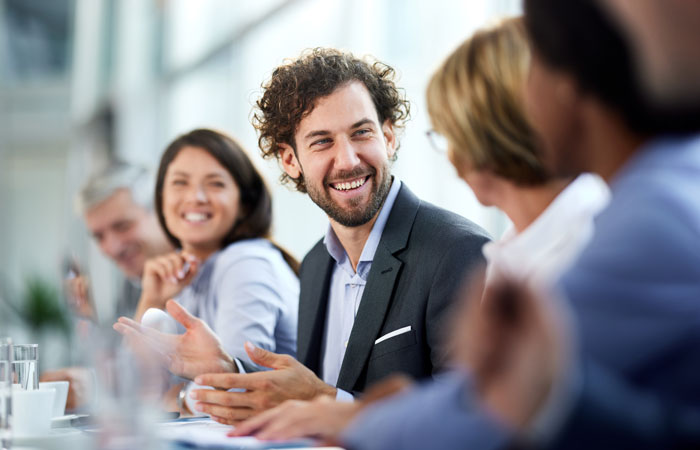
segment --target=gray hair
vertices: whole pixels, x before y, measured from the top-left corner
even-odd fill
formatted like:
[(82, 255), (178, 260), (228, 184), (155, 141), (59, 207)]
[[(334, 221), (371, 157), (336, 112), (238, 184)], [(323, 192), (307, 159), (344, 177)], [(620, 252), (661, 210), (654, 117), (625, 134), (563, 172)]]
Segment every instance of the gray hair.
[(130, 192), (134, 202), (148, 210), (153, 210), (155, 177), (152, 172), (145, 167), (131, 164), (121, 161), (113, 161), (101, 170), (93, 174), (87, 181), (78, 194), (76, 200), (76, 209), (80, 214), (84, 214), (89, 210), (113, 195), (120, 189), (125, 189)]

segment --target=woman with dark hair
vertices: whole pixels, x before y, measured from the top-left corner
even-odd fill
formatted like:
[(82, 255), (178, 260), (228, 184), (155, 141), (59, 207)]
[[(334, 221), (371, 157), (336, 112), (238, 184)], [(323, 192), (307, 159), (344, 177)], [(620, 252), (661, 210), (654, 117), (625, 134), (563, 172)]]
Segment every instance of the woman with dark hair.
[(177, 251), (147, 261), (142, 281), (142, 293), (135, 317), (139, 321), (149, 308), (163, 309), (170, 298), (174, 298), (191, 314), (203, 320), (219, 336), (223, 348), (231, 355), (249, 361), (243, 345), (247, 340), (259, 347), (279, 353), (295, 355), (299, 285), (297, 276), (298, 262), (269, 239), (272, 219), (271, 197), (261, 177), (239, 144), (226, 135), (208, 129), (197, 129), (179, 137), (169, 145), (162, 156), (157, 176), (155, 196), (156, 211), (161, 225)]

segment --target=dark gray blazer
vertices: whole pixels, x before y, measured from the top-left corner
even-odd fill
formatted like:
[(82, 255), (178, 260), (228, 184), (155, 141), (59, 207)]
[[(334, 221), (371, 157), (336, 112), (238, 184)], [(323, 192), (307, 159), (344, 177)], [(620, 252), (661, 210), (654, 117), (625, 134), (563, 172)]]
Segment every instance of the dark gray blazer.
[[(374, 382), (392, 373), (399, 372), (418, 378), (429, 376), (441, 366), (444, 356), (441, 343), (446, 323), (445, 313), (462, 281), (464, 273), (483, 262), (481, 248), (489, 239), (486, 232), (469, 220), (420, 200), (403, 184), (400, 190), (386, 224), (375, 255), (351, 334), (339, 376), (337, 387), (357, 394)], [(322, 377), (322, 344), (326, 321), (328, 296), (334, 261), (320, 240), (303, 259), (300, 276), (300, 296), (297, 353), (299, 361)], [(384, 340), (375, 346), (374, 341), (385, 334), (410, 325), (412, 331)]]

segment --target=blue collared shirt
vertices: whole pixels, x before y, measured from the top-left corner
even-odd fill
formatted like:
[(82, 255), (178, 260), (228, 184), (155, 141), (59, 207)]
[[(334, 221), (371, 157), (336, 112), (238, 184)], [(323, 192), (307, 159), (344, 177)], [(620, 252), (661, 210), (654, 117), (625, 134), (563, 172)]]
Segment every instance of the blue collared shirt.
[(277, 248), (267, 239), (257, 238), (238, 241), (213, 254), (201, 265), (195, 278), (177, 295), (176, 300), (193, 315), (203, 320), (217, 334), (225, 351), (229, 354), (252, 364), (244, 348), (244, 342), (249, 341), (258, 347), (278, 353), (296, 355), (296, 343), (298, 312), (299, 284), (298, 279)]
[(376, 251), (389, 215), (401, 186), (401, 182), (394, 176), (393, 183), (365, 244), (355, 271), (347, 254), (330, 225), (323, 242), (328, 252), (335, 261), (329, 289), (328, 304), (323, 348), (322, 371), (323, 380), (334, 387), (337, 382), (350, 335)]

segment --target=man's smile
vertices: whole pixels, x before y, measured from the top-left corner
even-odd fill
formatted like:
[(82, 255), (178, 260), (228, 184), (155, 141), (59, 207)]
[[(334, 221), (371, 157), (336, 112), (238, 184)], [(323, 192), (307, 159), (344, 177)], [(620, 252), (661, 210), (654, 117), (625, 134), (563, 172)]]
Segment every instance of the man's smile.
[(356, 189), (364, 185), (367, 180), (369, 179), (370, 175), (346, 181), (343, 181), (335, 183), (328, 183), (332, 188), (338, 191), (347, 191)]

